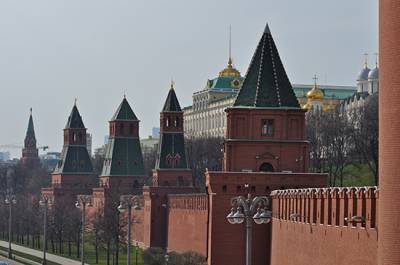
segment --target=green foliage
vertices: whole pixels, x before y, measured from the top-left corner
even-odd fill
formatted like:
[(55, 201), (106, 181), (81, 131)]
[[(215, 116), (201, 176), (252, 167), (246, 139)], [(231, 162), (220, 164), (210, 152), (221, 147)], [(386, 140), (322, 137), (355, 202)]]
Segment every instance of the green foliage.
[(143, 252), (143, 263), (146, 265), (160, 265), (164, 264), (173, 265), (205, 265), (205, 258), (201, 255), (197, 253), (189, 251), (181, 254), (176, 252), (168, 252), (168, 262), (166, 262), (166, 258), (165, 251), (161, 248), (149, 248)]

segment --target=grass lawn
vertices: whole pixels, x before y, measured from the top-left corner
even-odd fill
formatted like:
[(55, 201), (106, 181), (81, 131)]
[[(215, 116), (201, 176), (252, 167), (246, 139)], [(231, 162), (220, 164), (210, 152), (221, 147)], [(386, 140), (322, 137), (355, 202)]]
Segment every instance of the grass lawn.
[[(89, 235), (87, 235), (86, 238), (87, 242), (85, 245), (85, 262), (92, 265), (98, 264), (101, 265), (107, 265), (106, 254), (106, 249), (99, 249), (99, 261), (100, 262), (96, 263), (95, 254), (95, 249), (93, 244)], [(50, 242), (48, 242), (48, 253), (62, 256), (68, 258), (76, 260), (81, 260), (77, 257), (76, 250), (76, 245), (72, 244), (71, 256), (68, 256), (68, 244), (64, 242), (64, 254), (60, 254), (56, 251), (54, 254), (51, 250)], [(123, 265), (127, 263), (127, 246), (124, 244), (120, 244), (119, 256), (118, 260), (118, 264)], [(135, 265), (136, 256), (135, 246), (132, 246), (131, 259), (131, 264)], [(141, 256), (142, 251), (139, 247), (137, 251), (138, 255), (138, 265), (142, 265), (142, 261)], [(30, 256), (23, 253), (20, 256), (30, 259), (34, 261), (41, 262), (42, 259), (34, 257), (32, 258), (24, 256)], [(110, 265), (113, 264), (113, 256), (110, 252)], [(14, 243), (23, 246), (31, 248), (31, 246), (23, 245), (17, 242), (12, 242)], [(55, 263), (49, 263), (51, 265), (59, 265)], [(15, 253), (16, 255), (20, 255), (16, 252)], [(37, 248), (36, 248), (38, 250), (42, 250)]]
[(345, 167), (344, 172), (343, 185), (346, 186), (374, 186), (374, 177), (372, 172), (368, 166), (369, 165), (363, 164), (352, 164)]

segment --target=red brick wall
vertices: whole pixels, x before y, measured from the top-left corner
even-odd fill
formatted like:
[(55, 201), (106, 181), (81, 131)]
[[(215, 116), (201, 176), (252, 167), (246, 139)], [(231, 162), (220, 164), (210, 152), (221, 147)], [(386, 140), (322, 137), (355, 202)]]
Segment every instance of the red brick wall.
[[(244, 184), (249, 184), (251, 194), (255, 196), (258, 195), (268, 195), (272, 190), (282, 188), (304, 188), (312, 186), (321, 187), (325, 187), (327, 176), (324, 174), (310, 174), (300, 173), (296, 174), (282, 173), (255, 173), (233, 172), (207, 172), (206, 175), (210, 206), (209, 215), (208, 238), (209, 238), (208, 249), (208, 265), (241, 265), (245, 264), (245, 229), (244, 225), (232, 225), (227, 222), (226, 217), (231, 208), (231, 198), (237, 196), (247, 194), (243, 188)], [(253, 265), (264, 265), (269, 264), (270, 254), (268, 250), (270, 247), (271, 225), (253, 225)]]
[[(377, 223), (377, 203), (379, 193), (376, 188), (329, 188), (317, 189), (313, 188), (298, 190), (275, 191), (271, 193), (273, 214), (272, 228), (271, 259), (271, 265), (318, 265), (322, 264), (327, 265), (347, 264), (360, 265), (375, 265), (377, 261), (377, 245), (378, 235), (376, 227)], [(349, 222), (345, 220), (354, 216), (360, 216), (365, 218), (365, 222)]]
[(169, 203), (168, 250), (171, 251), (181, 252), (192, 251), (196, 252), (206, 257), (207, 255), (207, 233), (208, 211), (208, 197), (206, 193), (202, 194), (172, 195), (169, 195)]
[(399, 171), (400, 157), (399, 153), (400, 149), (400, 121), (399, 117), (400, 109), (400, 0), (380, 0), (379, 30), (380, 38), (379, 44), (380, 52), (380, 73), (379, 110), (379, 170), (381, 194), (380, 199), (380, 214), (379, 218), (381, 222), (379, 233), (379, 265), (387, 265), (400, 264), (400, 192), (400, 184)]

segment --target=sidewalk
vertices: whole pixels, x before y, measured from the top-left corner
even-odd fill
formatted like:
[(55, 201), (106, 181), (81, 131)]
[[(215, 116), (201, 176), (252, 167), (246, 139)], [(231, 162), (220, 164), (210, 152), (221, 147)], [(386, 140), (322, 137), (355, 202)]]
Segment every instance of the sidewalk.
[[(79, 261), (77, 261), (59, 256), (53, 254), (47, 253), (46, 256), (47, 260), (50, 261), (64, 265), (79, 265), (82, 263)], [(12, 249), (17, 251), (20, 252), (25, 253), (29, 255), (34, 256), (41, 258), (43, 257), (43, 252), (38, 250), (32, 249), (14, 244), (12, 244)], [(3, 247), (8, 248), (8, 242), (0, 240), (0, 246)]]

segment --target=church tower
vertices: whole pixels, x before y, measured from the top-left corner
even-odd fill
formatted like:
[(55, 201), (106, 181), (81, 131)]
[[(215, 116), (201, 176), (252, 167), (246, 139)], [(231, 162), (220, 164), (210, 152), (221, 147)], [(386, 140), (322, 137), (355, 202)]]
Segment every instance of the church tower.
[(192, 186), (192, 173), (188, 163), (185, 147), (184, 138), (184, 134), (183, 113), (178, 100), (172, 83), (162, 111), (160, 114), (160, 140), (157, 159), (155, 168), (153, 171), (153, 186), (173, 186), (177, 187), (188, 186)]
[(109, 140), (107, 145), (101, 178), (100, 180), (101, 186), (115, 190), (122, 194), (139, 193), (144, 183), (145, 173), (142, 153), (139, 136), (139, 121), (125, 97), (109, 123)]
[(308, 144), (305, 137), (305, 110), (301, 109), (286, 73), (269, 28), (267, 25), (254, 54), (241, 89), (233, 106), (227, 109), (227, 132), (225, 144), (224, 171), (244, 172), (306, 172), (308, 168)]
[(75, 103), (74, 105), (64, 130), (64, 145), (62, 150), (61, 157), (52, 175), (52, 183), (53, 187), (69, 188), (76, 189), (87, 189), (93, 187), (94, 183), (93, 167), (91, 161), (90, 155), (88, 153), (86, 145), (86, 127), (85, 127), (80, 114)]
[(32, 114), (32, 107), (30, 110), (30, 115), (29, 119), (28, 126), (24, 142), (24, 147), (22, 150), (22, 156), (21, 160), (23, 165), (30, 168), (37, 167), (40, 163), (40, 161), (38, 155), (38, 151), (35, 134), (33, 121)]

